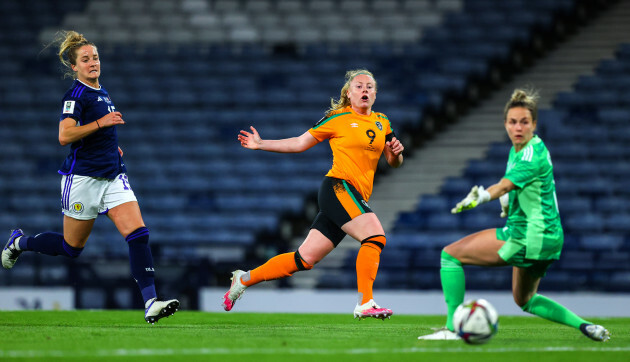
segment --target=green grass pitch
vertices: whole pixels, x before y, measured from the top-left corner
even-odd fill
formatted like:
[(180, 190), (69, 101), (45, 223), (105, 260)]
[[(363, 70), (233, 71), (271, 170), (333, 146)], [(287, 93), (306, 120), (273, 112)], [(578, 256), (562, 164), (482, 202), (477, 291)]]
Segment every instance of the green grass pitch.
[(442, 326), (444, 316), (423, 316), (395, 315), (389, 320), (354, 320), (351, 314), (280, 314), (212, 313), (182, 311), (151, 326), (144, 322), (142, 311), (26, 311), (22, 312), (0, 312), (0, 361), (246, 361), (316, 361), (321, 362), (344, 361), (537, 361), (630, 361), (630, 318), (604, 318), (592, 320), (606, 326), (612, 334), (611, 340), (605, 343), (591, 341), (574, 329), (533, 317), (500, 317), (499, 334), (486, 345), (470, 346), (460, 341), (419, 341), (416, 336), (432, 332), (430, 328)]

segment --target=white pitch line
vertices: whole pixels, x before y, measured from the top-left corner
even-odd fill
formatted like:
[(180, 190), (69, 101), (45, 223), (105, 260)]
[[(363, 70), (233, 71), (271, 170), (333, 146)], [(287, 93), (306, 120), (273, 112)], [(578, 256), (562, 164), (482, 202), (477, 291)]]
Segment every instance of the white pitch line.
[(72, 352), (60, 350), (0, 350), (0, 358), (34, 358), (55, 357), (59, 358), (70, 357), (109, 357), (142, 356), (189, 355), (254, 355), (258, 354), (265, 355), (279, 354), (300, 355), (304, 354), (319, 355), (332, 355), (336, 354), (347, 355), (358, 355), (384, 353), (389, 354), (436, 353), (504, 353), (521, 352), (525, 353), (546, 352), (630, 352), (630, 347), (545, 347), (523, 348), (479, 348), (472, 346), (454, 348), (441, 348), (437, 347), (431, 348), (418, 347), (402, 348), (368, 348), (340, 350), (332, 349), (271, 348), (198, 348), (176, 349), (120, 349)]

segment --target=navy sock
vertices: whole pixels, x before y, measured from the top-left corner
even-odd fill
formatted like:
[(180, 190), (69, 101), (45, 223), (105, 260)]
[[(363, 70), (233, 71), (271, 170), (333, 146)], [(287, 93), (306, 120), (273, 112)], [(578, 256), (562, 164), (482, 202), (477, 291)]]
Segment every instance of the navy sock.
[(140, 227), (128, 235), (125, 240), (128, 242), (131, 272), (139, 287), (145, 303), (150, 299), (156, 297), (156, 293), (154, 281), (154, 268), (152, 254), (149, 245), (149, 230), (145, 227)]
[(69, 245), (64, 239), (63, 235), (59, 233), (49, 232), (44, 232), (31, 237), (24, 236), (20, 239), (19, 244), (21, 249), (27, 251), (33, 251), (48, 255), (56, 256), (60, 255), (71, 258), (77, 258), (81, 253), (84, 248), (76, 248)]

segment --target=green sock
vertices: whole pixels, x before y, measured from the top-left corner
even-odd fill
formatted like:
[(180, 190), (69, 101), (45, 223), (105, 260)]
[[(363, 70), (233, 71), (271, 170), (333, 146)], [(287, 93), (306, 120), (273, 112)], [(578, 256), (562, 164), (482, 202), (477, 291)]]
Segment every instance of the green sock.
[(558, 303), (548, 298), (538, 294), (535, 294), (522, 308), (523, 311), (530, 313), (549, 320), (579, 329), (581, 324), (585, 323), (590, 324), (590, 323), (576, 315), (576, 314)]
[(453, 331), (453, 315), (457, 307), (464, 301), (465, 287), (465, 277), (462, 265), (458, 260), (447, 253), (443, 250), (441, 254), (441, 263), (440, 274), (442, 287), (448, 312), (446, 326), (449, 330)]

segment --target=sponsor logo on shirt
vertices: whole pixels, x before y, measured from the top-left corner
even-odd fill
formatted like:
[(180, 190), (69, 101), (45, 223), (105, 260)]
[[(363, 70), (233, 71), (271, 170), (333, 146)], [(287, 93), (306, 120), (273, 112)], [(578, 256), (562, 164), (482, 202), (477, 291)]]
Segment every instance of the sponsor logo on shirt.
[(63, 114), (70, 114), (74, 113), (75, 101), (66, 101), (64, 104), (63, 110)]
[(358, 124), (356, 123), (351, 123), (351, 127), (354, 128), (358, 128)]

